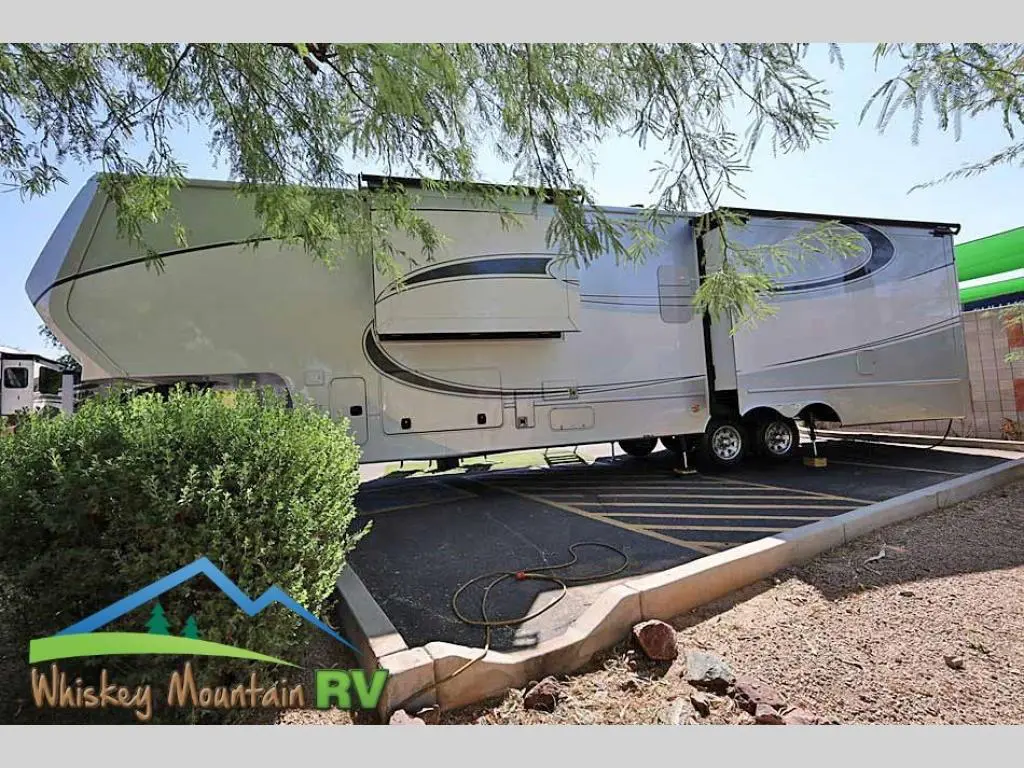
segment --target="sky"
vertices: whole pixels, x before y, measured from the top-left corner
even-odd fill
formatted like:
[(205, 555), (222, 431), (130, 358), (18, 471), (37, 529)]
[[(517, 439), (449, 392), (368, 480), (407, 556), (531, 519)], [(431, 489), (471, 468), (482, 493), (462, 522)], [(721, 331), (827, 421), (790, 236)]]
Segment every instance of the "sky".
[[(963, 226), (955, 241), (960, 243), (1024, 225), (1019, 191), (1024, 180), (1024, 168), (999, 167), (972, 179), (949, 182), (931, 188), (909, 192), (914, 185), (932, 180), (964, 163), (983, 159), (1010, 142), (994, 115), (964, 121), (961, 141), (936, 129), (933, 115), (927, 111), (919, 145), (911, 145), (909, 114), (894, 120), (882, 136), (875, 129), (871, 116), (859, 125), (859, 115), (865, 102), (886, 77), (886, 69), (875, 70), (871, 44), (843, 45), (845, 68), (829, 64), (822, 45), (812, 55), (807, 67), (824, 79), (831, 92), (832, 117), (839, 125), (828, 140), (802, 152), (775, 157), (767, 145), (760, 147), (750, 162), (751, 170), (737, 179), (745, 197), (723, 199), (722, 203), (759, 208), (853, 216), (955, 222)], [(37, 332), (41, 321), (25, 294), (24, 283), (32, 266), (66, 208), (94, 169), (65, 168), (68, 184), (42, 198), (22, 199), (16, 194), (0, 194), (0, 231), (7, 245), (0, 259), (0, 344), (43, 353), (51, 352)], [(596, 152), (593, 173), (586, 174), (601, 204), (626, 206), (649, 201), (657, 147), (640, 150), (632, 140), (621, 139), (604, 143)], [(206, 145), (206, 135), (178, 131), (172, 141), (192, 178), (227, 178), (223, 162), (218, 168)], [(502, 181), (502, 167), (493, 161), (480, 164), (487, 181)], [(380, 172), (370, 162), (353, 170)]]

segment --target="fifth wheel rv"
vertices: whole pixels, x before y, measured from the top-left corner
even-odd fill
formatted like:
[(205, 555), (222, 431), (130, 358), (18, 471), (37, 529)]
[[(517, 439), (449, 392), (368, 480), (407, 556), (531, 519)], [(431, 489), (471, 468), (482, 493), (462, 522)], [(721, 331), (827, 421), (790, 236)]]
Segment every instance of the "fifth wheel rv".
[[(188, 247), (181, 248), (169, 226), (146, 233), (162, 260), (162, 271), (148, 270), (146, 254), (118, 235), (114, 208), (93, 178), (75, 197), (32, 270), (25, 287), (40, 316), (83, 365), (82, 382), (121, 379), (155, 383), (186, 380), (216, 385), (269, 384), (306, 398), (348, 422), (366, 463), (429, 458), (449, 462), (458, 457), (518, 449), (616, 441), (632, 455), (693, 444), (718, 466), (736, 465), (750, 451), (781, 459), (792, 456), (800, 444), (796, 420), (859, 423), (964, 418), (969, 400), (967, 365), (952, 244), (957, 225), (834, 217), (861, 246), (858, 257), (810, 256), (776, 279), (773, 317), (732, 332), (727, 317), (713, 322), (693, 309), (693, 300), (705, 271), (721, 261), (723, 234), (694, 216), (680, 216), (658, 233), (662, 245), (638, 264), (618, 264), (610, 253), (578, 267), (545, 245), (553, 206), (522, 203), (522, 226), (504, 228), (497, 213), (407, 182), (419, 212), (446, 236), (445, 245), (426, 264), (401, 260), (402, 286), (377, 270), (369, 253), (347, 253), (333, 270), (286, 243), (246, 244), (259, 226), (251, 204), (225, 183), (194, 180), (178, 192), (175, 205), (188, 231)], [(728, 238), (744, 245), (782, 242), (826, 217), (769, 211), (737, 211)], [(637, 208), (601, 208), (611, 218), (637, 217)], [(395, 234), (396, 250), (417, 254), (417, 245)], [(367, 188), (379, 187), (383, 178), (362, 177)]]

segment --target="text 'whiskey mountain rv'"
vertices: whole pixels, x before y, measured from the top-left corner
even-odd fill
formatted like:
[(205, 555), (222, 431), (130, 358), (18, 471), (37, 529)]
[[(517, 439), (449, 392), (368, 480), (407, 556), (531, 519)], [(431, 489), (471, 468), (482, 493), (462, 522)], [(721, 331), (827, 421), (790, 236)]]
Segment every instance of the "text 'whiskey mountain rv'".
[[(662, 246), (638, 265), (618, 265), (611, 253), (578, 268), (545, 246), (552, 206), (522, 217), (522, 227), (503, 228), (498, 214), (418, 187), (419, 211), (448, 238), (430, 263), (400, 265), (405, 273), (402, 289), (375, 269), (370, 254), (349, 254), (333, 271), (292, 245), (265, 243), (255, 250), (242, 242), (259, 228), (251, 204), (225, 183), (196, 181), (177, 192), (176, 208), (188, 231), (188, 248), (179, 247), (169, 226), (146, 235), (163, 258), (163, 272), (147, 269), (145, 255), (117, 234), (114, 207), (93, 179), (76, 196), (35, 265), (25, 287), (46, 324), (84, 365), (83, 381), (117, 378), (147, 381), (197, 380), (230, 385), (242, 382), (272, 383), (315, 401), (335, 416), (347, 418), (365, 462), (455, 457), (517, 449), (617, 441), (631, 455), (649, 453), (659, 440), (676, 450), (685, 435), (719, 465), (735, 464), (750, 450), (785, 459), (798, 448), (797, 419), (857, 424), (965, 417), (970, 395), (952, 241), (957, 225), (834, 217), (860, 245), (857, 257), (809, 256), (776, 280), (773, 316), (731, 335), (727, 317), (713, 323), (692, 309), (703, 271), (721, 260), (722, 233), (713, 228), (698, 238), (698, 218), (682, 215), (659, 233)], [(770, 211), (742, 211), (742, 223), (730, 224), (730, 242), (752, 245), (783, 242), (826, 217)], [(636, 217), (641, 210), (606, 208), (609, 217)], [(417, 245), (396, 235), (395, 246), (417, 254)], [(371, 189), (383, 180), (362, 177)]]

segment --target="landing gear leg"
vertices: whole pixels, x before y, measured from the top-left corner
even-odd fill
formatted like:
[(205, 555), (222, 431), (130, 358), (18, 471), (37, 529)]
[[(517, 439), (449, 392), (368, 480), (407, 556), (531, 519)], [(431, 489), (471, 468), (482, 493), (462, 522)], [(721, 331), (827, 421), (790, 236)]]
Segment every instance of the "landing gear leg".
[(823, 468), (827, 466), (827, 458), (818, 455), (816, 443), (816, 433), (813, 416), (809, 415), (806, 420), (811, 444), (812, 456), (805, 456), (803, 461), (804, 465), (813, 468)]
[(679, 453), (680, 462), (672, 471), (678, 475), (691, 475), (696, 474), (696, 470), (689, 466), (688, 457), (688, 442), (686, 436), (679, 436), (678, 439), (680, 448)]

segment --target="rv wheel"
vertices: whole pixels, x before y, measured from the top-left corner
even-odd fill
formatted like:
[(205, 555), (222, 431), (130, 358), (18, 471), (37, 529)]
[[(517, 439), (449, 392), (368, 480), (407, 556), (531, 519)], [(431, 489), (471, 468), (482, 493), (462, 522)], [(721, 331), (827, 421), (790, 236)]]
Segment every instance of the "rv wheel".
[(762, 421), (757, 427), (756, 438), (756, 443), (759, 453), (767, 458), (777, 461), (787, 460), (796, 454), (799, 447), (799, 433), (794, 420), (779, 416)]
[(747, 449), (747, 434), (741, 423), (735, 419), (715, 417), (708, 422), (701, 443), (701, 452), (703, 457), (715, 466), (723, 468), (729, 468), (738, 465), (743, 459)]
[(643, 457), (650, 454), (656, 446), (657, 442), (657, 438), (647, 438), (643, 438), (620, 440), (619, 445), (626, 454), (635, 457)]

